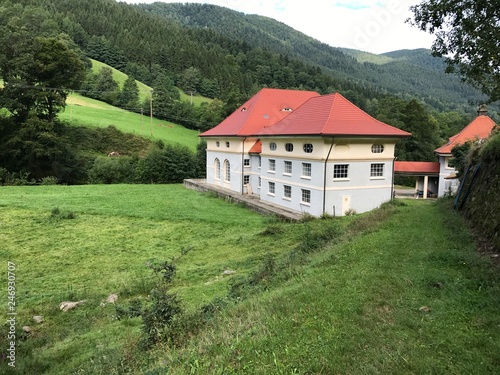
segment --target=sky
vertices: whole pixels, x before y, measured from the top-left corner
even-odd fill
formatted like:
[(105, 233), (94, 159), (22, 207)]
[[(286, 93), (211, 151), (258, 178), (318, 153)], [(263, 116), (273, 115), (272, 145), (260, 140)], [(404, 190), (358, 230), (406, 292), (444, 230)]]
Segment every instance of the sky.
[[(175, 1), (161, 0), (163, 2), (177, 2), (208, 3), (225, 7), (248, 14), (257, 14), (269, 17), (284, 23), (301, 32), (331, 46), (350, 48), (379, 54), (402, 49), (431, 48), (433, 36), (407, 24), (405, 20), (412, 16), (409, 7), (422, 2), (418, 0), (210, 0), (206, 1), (196, 0), (179, 0)], [(120, 0), (129, 3), (152, 3), (159, 0)]]

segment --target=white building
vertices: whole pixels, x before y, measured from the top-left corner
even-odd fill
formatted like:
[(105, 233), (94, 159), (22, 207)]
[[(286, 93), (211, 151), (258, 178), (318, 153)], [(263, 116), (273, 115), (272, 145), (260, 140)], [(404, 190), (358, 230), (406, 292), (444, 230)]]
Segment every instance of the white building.
[(451, 152), (454, 147), (470, 141), (481, 141), (489, 137), (493, 129), (496, 125), (494, 121), (487, 115), (487, 111), (485, 106), (481, 106), (478, 112), (478, 117), (461, 130), (460, 132), (449, 139), (448, 143), (447, 143), (434, 151), (438, 158), (439, 168), (439, 185), (438, 196), (440, 197), (449, 192), (455, 193), (458, 187), (459, 181), (456, 177), (457, 172), (454, 167), (450, 166), (449, 162), (452, 156)]
[(350, 211), (360, 213), (368, 211), (391, 199), (393, 194), (394, 154), (395, 145), (398, 140), (411, 134), (378, 121), (357, 107), (339, 94), (321, 95), (314, 92), (292, 90), (262, 89), (215, 128), (200, 135), (207, 140), (207, 183), (245, 194), (256, 194), (262, 201), (295, 211), (318, 216), (325, 214), (340, 216)]

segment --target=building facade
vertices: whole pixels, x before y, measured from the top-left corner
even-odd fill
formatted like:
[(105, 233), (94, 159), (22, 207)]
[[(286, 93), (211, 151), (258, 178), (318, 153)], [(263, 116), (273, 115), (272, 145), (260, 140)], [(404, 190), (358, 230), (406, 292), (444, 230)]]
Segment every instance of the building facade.
[(313, 92), (291, 90), (263, 89), (217, 126), (201, 135), (207, 142), (207, 183), (245, 194), (254, 194), (264, 202), (298, 212), (319, 216), (325, 214), (340, 216), (350, 212), (366, 212), (391, 199), (393, 194), (394, 152), (395, 145), (400, 138), (410, 136), (410, 134), (374, 119), (339, 94), (321, 95)]
[(487, 114), (486, 108), (483, 104), (479, 109), (477, 117), (457, 134), (450, 138), (449, 137), (449, 142), (435, 150), (435, 153), (438, 158), (439, 168), (439, 181), (438, 196), (441, 197), (448, 193), (454, 194), (458, 188), (459, 184), (459, 180), (456, 177), (457, 170), (449, 164), (452, 157), (452, 150), (455, 146), (463, 144), (470, 141), (481, 141), (489, 137), (496, 124)]

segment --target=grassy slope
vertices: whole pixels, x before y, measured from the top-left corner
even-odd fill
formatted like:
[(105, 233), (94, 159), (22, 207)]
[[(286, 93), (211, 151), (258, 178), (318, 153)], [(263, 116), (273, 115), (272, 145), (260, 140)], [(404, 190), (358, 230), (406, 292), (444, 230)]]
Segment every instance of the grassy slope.
[[(94, 73), (98, 73), (102, 67), (108, 67), (112, 69), (113, 73), (113, 78), (119, 85), (121, 89), (124, 83), (127, 78), (126, 74), (106, 64), (93, 59), (91, 59), (92, 63), (92, 70)], [(140, 102), (142, 103), (145, 99), (149, 99), (151, 90), (151, 87), (146, 85), (140, 81), (136, 81), (138, 85), (139, 90)], [(214, 99), (212, 99), (198, 95), (192, 95), (192, 103), (197, 106), (204, 102), (210, 102)], [(187, 94), (182, 90), (178, 88), (182, 101), (187, 101), (191, 102), (191, 96)]]
[(106, 127), (112, 124), (121, 131), (128, 132), (143, 136), (148, 137), (152, 134), (152, 138), (162, 140), (166, 143), (176, 143), (185, 145), (194, 151), (199, 140), (197, 136), (198, 132), (170, 122), (153, 118), (152, 123), (150, 117), (123, 110), (100, 101), (84, 97), (78, 94), (71, 94), (67, 100), (67, 106), (64, 112), (60, 113), (59, 118), (67, 121), (75, 125), (85, 126)]
[[(138, 319), (116, 321), (113, 307), (97, 307), (108, 293), (117, 292), (122, 300), (147, 294), (152, 285), (151, 273), (143, 264), (149, 258), (168, 259), (179, 254), (181, 249), (192, 245), (194, 250), (180, 260), (174, 287), (191, 307), (205, 303), (215, 296), (224, 294), (228, 278), (221, 278), (221, 272), (229, 267), (244, 275), (258, 265), (266, 253), (284, 254), (294, 247), (313, 227), (325, 225), (323, 221), (299, 224), (269, 224), (261, 217), (238, 206), (185, 189), (181, 186), (117, 185), (109, 186), (1, 187), (0, 235), (3, 241), (0, 256), (17, 264), (18, 326), (30, 324), (31, 315), (45, 315), (46, 322), (37, 326), (32, 338), (18, 348), (19, 365), (28, 364), (32, 373), (69, 373), (78, 369), (85, 373), (124, 373), (128, 366), (143, 374), (146, 368), (168, 368), (175, 374), (249, 373), (270, 374), (290, 373), (343, 374), (465, 373), (490, 374), (500, 371), (499, 278), (488, 262), (477, 257), (473, 243), (457, 217), (433, 203), (409, 200), (410, 206), (398, 207), (392, 217), (363, 215), (338, 220), (343, 227), (350, 223), (350, 238), (311, 256), (306, 265), (297, 267), (288, 280), (269, 284), (269, 291), (248, 299), (228, 310), (185, 348), (158, 350), (143, 367), (139, 363), (148, 357), (135, 349), (140, 323)], [(69, 313), (58, 312), (56, 304), (65, 299), (86, 299), (85, 305)], [(57, 206), (64, 212), (73, 211), (78, 216), (74, 220), (50, 219), (50, 210)], [(266, 227), (275, 229), (267, 237), (260, 234)], [(419, 311), (420, 306), (430, 306), (430, 312)]]
[(169, 364), (172, 374), (185, 374), (194, 369), (201, 374), (424, 374), (491, 374), (500, 372), (500, 325), (499, 308), (500, 278), (487, 259), (479, 258), (461, 220), (452, 212), (440, 208), (433, 203), (411, 201), (410, 207), (404, 207), (376, 230), (353, 238), (313, 257), (311, 264), (287, 283), (244, 302), (220, 317), (216, 324), (185, 348), (160, 352), (159, 357)]

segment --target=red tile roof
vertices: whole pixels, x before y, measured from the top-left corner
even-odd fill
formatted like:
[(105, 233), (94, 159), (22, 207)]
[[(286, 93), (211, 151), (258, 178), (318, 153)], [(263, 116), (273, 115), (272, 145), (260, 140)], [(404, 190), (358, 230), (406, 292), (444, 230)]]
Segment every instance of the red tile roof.
[(288, 90), (263, 88), (228, 117), (215, 127), (201, 134), (202, 137), (219, 136), (248, 136), (256, 133), (265, 127), (273, 125), (290, 114), (308, 99), (320, 94), (310, 91)]
[(249, 154), (260, 154), (262, 151), (262, 143), (259, 139), (252, 147), (249, 151)]
[(377, 120), (356, 106), (341, 95), (337, 93), (328, 95), (312, 97), (296, 110), (275, 125), (267, 127), (256, 134), (261, 135), (333, 135), (356, 136), (376, 136), (399, 137), (410, 137), (411, 133), (406, 132)]
[(394, 162), (394, 171), (397, 173), (420, 174), (439, 174), (440, 170), (440, 166), (439, 162), (417, 162), (399, 161)]
[(495, 126), (495, 122), (489, 117), (485, 115), (480, 115), (473, 121), (469, 124), (460, 132), (449, 139), (448, 143), (442, 146), (435, 150), (435, 153), (440, 154), (451, 154), (451, 150), (456, 146), (476, 139), (483, 139), (489, 137), (494, 126)]

